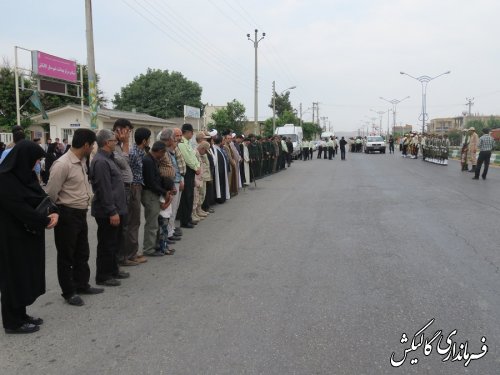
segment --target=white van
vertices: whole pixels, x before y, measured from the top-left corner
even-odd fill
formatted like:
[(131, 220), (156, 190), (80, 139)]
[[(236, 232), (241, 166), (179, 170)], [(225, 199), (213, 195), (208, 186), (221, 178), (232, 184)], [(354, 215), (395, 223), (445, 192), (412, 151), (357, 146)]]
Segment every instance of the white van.
[(293, 124), (286, 124), (276, 128), (275, 134), (283, 137), (290, 138), (292, 142), (293, 146), (293, 152), (292, 157), (296, 159), (301, 150), (300, 149), (303, 139), (303, 132), (301, 127)]

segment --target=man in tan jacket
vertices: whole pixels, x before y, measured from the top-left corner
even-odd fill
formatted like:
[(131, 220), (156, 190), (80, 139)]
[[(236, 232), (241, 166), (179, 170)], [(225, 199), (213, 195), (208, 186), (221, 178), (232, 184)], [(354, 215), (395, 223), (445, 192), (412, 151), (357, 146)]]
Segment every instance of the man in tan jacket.
[(479, 145), (479, 138), (476, 132), (474, 127), (470, 127), (469, 130), (469, 136), (468, 155), (469, 163), (471, 164), (471, 168), (468, 172), (474, 173), (476, 168), (477, 160), (476, 156), (477, 156), (478, 149)]

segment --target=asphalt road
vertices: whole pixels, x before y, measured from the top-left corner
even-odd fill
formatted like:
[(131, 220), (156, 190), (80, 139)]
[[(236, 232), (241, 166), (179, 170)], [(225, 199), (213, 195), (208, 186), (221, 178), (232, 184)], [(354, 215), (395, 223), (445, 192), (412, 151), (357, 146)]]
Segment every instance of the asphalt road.
[[(500, 374), (500, 272), (500, 169), (491, 169), (487, 181), (472, 181), (469, 173), (460, 172), (457, 161), (445, 167), (389, 155), (347, 154), (347, 161), (333, 160), (296, 161), (288, 171), (257, 181), (257, 188), (248, 189), (236, 198), (216, 208), (216, 212), (191, 231), (187, 228), (174, 256), (151, 259), (147, 264), (127, 269), (133, 275), (118, 288), (107, 288), (103, 295), (85, 297), (85, 307), (70, 307), (61, 298), (56, 276), (55, 253), (51, 231), (47, 236), (47, 291), (28, 311), (46, 320), (40, 331), (32, 336), (8, 336), (0, 332), (0, 374), (440, 374)], [(458, 344), (468, 342), (468, 352), (480, 356), (483, 335), (489, 348), (487, 354), (464, 367), (465, 360), (441, 361), (447, 356), (436, 353), (437, 339), (429, 356), (423, 355), (423, 345), (412, 352), (411, 342), (418, 344), (421, 336), (413, 336), (432, 319), (436, 319), (424, 332), (424, 339), (431, 339), (436, 330), (442, 330), (442, 349), (450, 348), (445, 339), (455, 328), (458, 332), (449, 338)], [(95, 222), (89, 217), (93, 269), (95, 261)], [(407, 360), (398, 368), (391, 366), (390, 358), (400, 361), (408, 348)], [(404, 332), (409, 341), (400, 343)]]

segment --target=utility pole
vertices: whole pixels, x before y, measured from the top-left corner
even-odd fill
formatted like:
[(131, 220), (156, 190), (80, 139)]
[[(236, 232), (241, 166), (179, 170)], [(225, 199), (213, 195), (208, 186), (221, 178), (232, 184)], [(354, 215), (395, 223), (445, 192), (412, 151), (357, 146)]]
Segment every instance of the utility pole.
[(315, 121), (315, 116), (316, 104), (315, 102), (311, 103), (313, 104), (312, 111), (312, 122), (314, 125)]
[(276, 94), (275, 85), (275, 81), (273, 81), (272, 86), (272, 90), (273, 90), (272, 94), (273, 102), (273, 136), (274, 136), (276, 128), (276, 109), (275, 104)]
[(474, 104), (474, 98), (466, 98), (467, 102), (468, 101), (465, 105), (469, 106), (468, 107), (468, 116), (471, 116), (471, 108)]
[(93, 34), (92, 11), (92, 7), (91, 0), (85, 0), (86, 28), (87, 54), (88, 80), (89, 101), (90, 117), (90, 127), (93, 129), (97, 129), (97, 114), (98, 110), (97, 93), (96, 83), (95, 66), (94, 47)]
[(316, 119), (317, 117), (317, 125), (320, 126), (319, 108), (319, 102), (316, 102), (316, 107), (317, 115)]
[(264, 38), (266, 34), (262, 32), (262, 37), (258, 38), (258, 31), (259, 30), (255, 29), (255, 38), (253, 39), (250, 38), (250, 34), (247, 34), (247, 39), (254, 43), (255, 57), (255, 71), (254, 94), (254, 130), (255, 134), (260, 133), (260, 129), (258, 121), (258, 46), (260, 41)]
[(299, 123), (302, 128), (302, 104), (301, 102), (299, 106), (300, 110), (300, 121)]

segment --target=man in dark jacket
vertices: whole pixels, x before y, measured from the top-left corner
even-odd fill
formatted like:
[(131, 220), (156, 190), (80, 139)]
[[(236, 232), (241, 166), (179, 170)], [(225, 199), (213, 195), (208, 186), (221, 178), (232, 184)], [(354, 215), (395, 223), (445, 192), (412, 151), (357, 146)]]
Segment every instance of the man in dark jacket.
[(144, 184), (141, 196), (141, 201), (144, 207), (145, 222), (144, 227), (143, 254), (147, 256), (161, 256), (165, 254), (156, 250), (158, 227), (158, 216), (162, 208), (160, 202), (160, 197), (164, 197), (168, 201), (167, 192), (162, 181), (159, 169), (159, 162), (165, 155), (166, 151), (166, 147), (165, 143), (161, 141), (157, 141), (153, 145), (150, 152), (143, 157), (143, 174)]
[(98, 243), (97, 247), (96, 272), (96, 284), (107, 286), (121, 286), (120, 280), (129, 277), (128, 273), (119, 271), (117, 260), (117, 254), (122, 245), (122, 238), (121, 234), (124, 217), (127, 212), (127, 207), (125, 191), (122, 173), (115, 163), (113, 154), (117, 141), (114, 133), (107, 129), (102, 129), (97, 134), (97, 142), (99, 149), (92, 161), (90, 168), (90, 174), (94, 196), (91, 207), (91, 213), (95, 218), (98, 227), (97, 232)]

